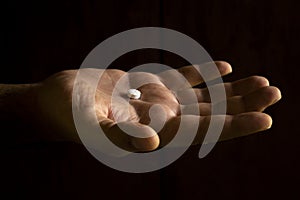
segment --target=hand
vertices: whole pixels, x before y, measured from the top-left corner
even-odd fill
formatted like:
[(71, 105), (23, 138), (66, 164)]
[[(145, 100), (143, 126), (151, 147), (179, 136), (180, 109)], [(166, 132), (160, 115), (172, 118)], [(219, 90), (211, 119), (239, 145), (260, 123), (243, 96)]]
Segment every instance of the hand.
[[(151, 151), (170, 142), (176, 133), (180, 122), (181, 117), (187, 119), (181, 122), (186, 124), (187, 127), (197, 121), (200, 125), (195, 139), (193, 144), (200, 144), (203, 140), (211, 118), (216, 116), (211, 116), (211, 104), (208, 89), (190, 88), (186, 85), (177, 85), (170, 89), (165, 86), (176, 76), (176, 70), (169, 70), (156, 75), (144, 72), (127, 73), (121, 70), (111, 69), (103, 71), (99, 69), (88, 69), (92, 72), (94, 70), (103, 72), (102, 76), (99, 82), (95, 98), (95, 105), (90, 105), (86, 108), (87, 116), (91, 110), (96, 112), (100, 125), (109, 139), (118, 146), (126, 150), (135, 152), (142, 151)], [(265, 130), (271, 127), (272, 121), (270, 116), (261, 112), (266, 108), (278, 101), (281, 97), (280, 91), (275, 87), (269, 86), (268, 80), (262, 77), (255, 76), (224, 84), (227, 97), (227, 113), (223, 130), (219, 140), (225, 140), (243, 136)], [(39, 110), (42, 117), (41, 121), (50, 127), (54, 127), (61, 135), (55, 137), (75, 141), (79, 141), (73, 121), (72, 112), (72, 94), (73, 84), (76, 76), (77, 70), (69, 70), (55, 74), (40, 84), (38, 91), (39, 101)], [(127, 85), (129, 80), (143, 80), (146, 82), (152, 82), (138, 88), (142, 94), (141, 99), (135, 100), (131, 98), (129, 107), (124, 105), (124, 97), (120, 91), (127, 91)], [(202, 78), (192, 66), (188, 66), (177, 69), (188, 81), (191, 86), (195, 86), (203, 82)], [(151, 135), (151, 137), (145, 138), (139, 138), (128, 135), (121, 130), (118, 125), (122, 125), (131, 129), (138, 128), (142, 137)], [(222, 76), (231, 72), (231, 66), (225, 62), (215, 62)], [(197, 104), (184, 97), (188, 96), (192, 91), (197, 97)], [(160, 126), (159, 122), (166, 120), (163, 128), (156, 134), (156, 126)], [(180, 116), (181, 108), (187, 113), (191, 112), (191, 115)], [(193, 115), (193, 111), (195, 108), (200, 110), (200, 116)], [(149, 111), (154, 115), (155, 122), (150, 120)], [(111, 104), (112, 97), (118, 99)], [(116, 93), (112, 94), (114, 88), (117, 88)], [(182, 100), (179, 104), (178, 97)], [(209, 77), (213, 79), (218, 77)]]

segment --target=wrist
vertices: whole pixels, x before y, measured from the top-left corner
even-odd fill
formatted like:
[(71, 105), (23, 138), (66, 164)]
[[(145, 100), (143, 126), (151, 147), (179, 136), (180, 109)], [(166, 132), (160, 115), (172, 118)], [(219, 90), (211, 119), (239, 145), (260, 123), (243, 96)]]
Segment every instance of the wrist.
[(30, 118), (31, 118), (35, 111), (35, 107), (37, 104), (37, 87), (38, 89), (40, 84), (36, 83), (37, 84), (0, 84), (0, 108), (1, 112), (0, 117), (3, 119), (14, 120), (18, 119), (20, 120), (24, 120)]

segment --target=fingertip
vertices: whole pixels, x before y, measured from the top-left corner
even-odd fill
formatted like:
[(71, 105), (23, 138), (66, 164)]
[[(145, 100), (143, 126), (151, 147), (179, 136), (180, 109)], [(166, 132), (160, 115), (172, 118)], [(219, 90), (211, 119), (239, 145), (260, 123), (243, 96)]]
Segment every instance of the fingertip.
[(222, 75), (228, 74), (232, 72), (232, 67), (228, 62), (224, 61), (215, 61), (215, 63), (218, 67), (219, 70)]
[(280, 92), (279, 88), (272, 86), (271, 87), (273, 91), (273, 95), (275, 100), (274, 99), (274, 103), (280, 100), (282, 97), (281, 90)]
[(253, 133), (259, 132), (271, 128), (272, 124), (272, 118), (267, 114), (259, 112), (247, 112), (249, 113), (245, 113), (237, 115), (233, 118), (234, 128), (235, 129), (236, 129), (238, 134), (247, 135)]
[[(250, 112), (249, 118), (250, 116), (250, 120), (249, 121), (251, 125), (251, 120), (253, 124), (254, 123), (252, 126), (253, 126), (253, 132), (256, 132), (266, 130), (270, 128), (271, 128), (272, 124), (272, 120), (271, 116), (265, 113), (255, 112), (251, 113)], [(251, 119), (252, 117), (252, 120)]]
[(270, 103), (273, 104), (280, 100), (282, 98), (281, 91), (276, 87), (272, 86), (268, 86), (264, 88), (265, 93), (265, 97), (271, 101)]
[(266, 130), (271, 128), (273, 120), (272, 119), (270, 115), (263, 113), (261, 113), (259, 117), (259, 120), (258, 121), (260, 125), (261, 129), (262, 130)]
[(131, 141), (132, 144), (134, 148), (138, 151), (152, 151), (158, 148), (159, 144), (159, 137), (157, 136), (158, 135), (147, 138), (141, 138), (133, 137)]
[(139, 136), (132, 136), (131, 139), (131, 143), (136, 150), (139, 151), (150, 151), (154, 150), (158, 148), (160, 142), (159, 137), (155, 131), (155, 130), (148, 126), (144, 125), (139, 125), (140, 129), (139, 127), (140, 131)]
[(262, 76), (258, 76), (257, 75), (250, 77), (250, 80), (253, 82), (251, 83), (257, 87), (265, 87), (270, 85), (269, 82), (270, 81), (266, 78)]

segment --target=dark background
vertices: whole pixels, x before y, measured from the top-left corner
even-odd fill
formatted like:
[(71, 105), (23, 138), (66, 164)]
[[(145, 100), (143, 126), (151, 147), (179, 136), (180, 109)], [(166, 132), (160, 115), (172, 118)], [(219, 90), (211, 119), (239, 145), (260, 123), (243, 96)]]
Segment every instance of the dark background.
[[(193, 147), (178, 160), (171, 165), (159, 171), (145, 174), (130, 174), (116, 171), (103, 165), (96, 160), (81, 146), (69, 143), (37, 143), (28, 145), (12, 146), (3, 150), (2, 177), (3, 188), (11, 197), (18, 196), (26, 198), (108, 199), (269, 199), (273, 198), (292, 199), (299, 199), (300, 176), (299, 171), (299, 151), (300, 134), (298, 126), (299, 99), (298, 78), (299, 37), (300, 33), (299, 22), (299, 7), (296, 0), (268, 0), (264, 1), (244, 0), (179, 0), (125, 1), (117, 0), (107, 1), (85, 0), (45, 1), (23, 1), (11, 0), (2, 4), (2, 32), (2, 57), (0, 83), (25, 83), (41, 81), (52, 74), (61, 70), (78, 68), (87, 54), (103, 40), (117, 33), (133, 28), (148, 26), (157, 26), (169, 28), (182, 32), (199, 42), (208, 52), (214, 60), (225, 60), (232, 64), (234, 72), (225, 78), (226, 82), (253, 75), (261, 75), (267, 77), (271, 84), (281, 88), (283, 99), (276, 105), (266, 110), (273, 118), (274, 123), (271, 129), (262, 133), (217, 144), (211, 153), (203, 159), (198, 159), (197, 154), (200, 147)], [(142, 50), (124, 55), (111, 66), (126, 70), (143, 63), (152, 62), (165, 63), (175, 68), (184, 64), (183, 60), (174, 55), (154, 50)], [(13, 134), (13, 131), (4, 131), (0, 134)], [(26, 135), (26, 127), (21, 127)]]

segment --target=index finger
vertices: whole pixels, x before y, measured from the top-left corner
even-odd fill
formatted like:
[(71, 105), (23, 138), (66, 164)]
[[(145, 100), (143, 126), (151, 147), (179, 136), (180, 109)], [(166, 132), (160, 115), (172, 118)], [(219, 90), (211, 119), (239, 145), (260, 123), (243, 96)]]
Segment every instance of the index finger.
[(167, 70), (158, 74), (159, 77), (162, 82), (163, 83), (171, 89), (173, 90), (177, 90), (195, 86), (200, 84), (206, 81), (210, 81), (218, 78), (221, 76), (223, 76), (232, 72), (232, 69), (230, 64), (226, 62), (222, 61), (214, 61), (216, 62), (211, 62), (205, 63), (201, 65), (195, 65), (185, 66), (180, 68), (176, 70)]

